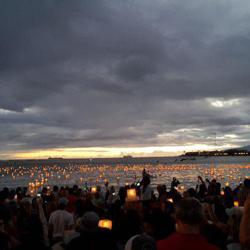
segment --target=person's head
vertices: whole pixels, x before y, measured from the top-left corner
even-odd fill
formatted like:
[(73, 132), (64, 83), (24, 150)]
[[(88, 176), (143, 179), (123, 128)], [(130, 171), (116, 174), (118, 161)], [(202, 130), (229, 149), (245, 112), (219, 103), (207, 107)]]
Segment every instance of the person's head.
[(53, 185), (53, 192), (57, 193), (59, 191), (59, 187), (55, 185), (54, 187)]
[(204, 219), (204, 215), (201, 203), (196, 199), (192, 198), (185, 198), (178, 202), (175, 209), (175, 215), (178, 228), (186, 226), (197, 227), (202, 223)]
[(113, 186), (110, 187), (110, 192), (113, 193), (115, 192), (115, 187)]
[(80, 229), (81, 232), (96, 232), (98, 229), (99, 217), (97, 213), (93, 212), (86, 212), (83, 216), (81, 220)]
[(30, 198), (23, 198), (21, 201), (20, 206), (20, 210), (21, 208), (22, 212), (26, 213), (27, 215), (31, 214), (32, 208), (32, 199)]
[(189, 197), (196, 198), (197, 196), (197, 194), (194, 188), (191, 188), (187, 189), (184, 193), (184, 195), (187, 199)]
[(138, 235), (131, 237), (127, 242), (125, 246), (125, 250), (141, 250), (145, 249), (150, 250), (155, 250), (157, 249), (156, 244), (153, 238), (149, 236), (145, 235)]
[(68, 204), (68, 199), (64, 197), (63, 197), (61, 198), (60, 198), (58, 203), (59, 207), (59, 209), (63, 210), (66, 209), (66, 208)]
[(48, 193), (48, 189), (45, 187), (43, 187), (42, 190), (42, 194), (46, 195)]

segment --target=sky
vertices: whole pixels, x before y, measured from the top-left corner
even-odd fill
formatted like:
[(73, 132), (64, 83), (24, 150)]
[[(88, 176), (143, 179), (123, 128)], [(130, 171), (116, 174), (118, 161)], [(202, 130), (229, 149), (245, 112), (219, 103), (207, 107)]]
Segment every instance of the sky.
[(21, 158), (70, 157), (117, 157), (125, 155), (144, 156), (153, 156), (176, 155), (185, 151), (218, 149), (242, 146), (250, 144), (250, 27), (250, 0), (244, 0), (105, 0), (0, 0), (0, 159)]

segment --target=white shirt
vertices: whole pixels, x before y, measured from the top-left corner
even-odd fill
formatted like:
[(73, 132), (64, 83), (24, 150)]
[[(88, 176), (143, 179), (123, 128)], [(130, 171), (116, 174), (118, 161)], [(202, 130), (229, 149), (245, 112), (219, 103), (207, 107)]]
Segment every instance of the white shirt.
[(53, 225), (53, 238), (58, 237), (63, 237), (64, 235), (64, 231), (69, 227), (73, 225), (74, 225), (73, 215), (68, 212), (64, 210), (55, 210), (51, 215), (49, 219), (49, 224)]

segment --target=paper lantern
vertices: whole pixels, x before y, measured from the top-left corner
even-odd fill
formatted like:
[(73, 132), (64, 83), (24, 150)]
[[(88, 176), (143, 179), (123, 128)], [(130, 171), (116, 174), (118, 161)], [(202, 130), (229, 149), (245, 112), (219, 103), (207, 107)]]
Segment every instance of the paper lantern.
[(126, 201), (137, 201), (138, 199), (138, 197), (136, 193), (136, 189), (128, 189), (127, 192), (127, 196)]
[(92, 187), (91, 189), (91, 193), (94, 194), (97, 192), (97, 188), (96, 187)]
[(103, 220), (99, 220), (98, 227), (101, 228), (105, 228), (111, 230), (112, 228), (112, 221), (107, 219), (101, 219)]
[(239, 207), (239, 202), (238, 201), (234, 201), (234, 207)]

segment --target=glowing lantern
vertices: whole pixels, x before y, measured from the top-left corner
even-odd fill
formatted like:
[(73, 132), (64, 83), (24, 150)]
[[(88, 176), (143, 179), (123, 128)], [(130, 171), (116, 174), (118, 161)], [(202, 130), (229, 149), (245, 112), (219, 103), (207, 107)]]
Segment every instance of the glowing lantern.
[(226, 184), (227, 188), (229, 186), (229, 182), (226, 182), (225, 186)]
[(136, 192), (136, 189), (128, 189), (127, 192), (127, 196), (126, 201), (137, 201), (138, 199)]
[(234, 201), (234, 207), (239, 207), (239, 202), (238, 201)]
[(101, 228), (105, 228), (111, 230), (112, 228), (112, 221), (107, 219), (102, 219), (104, 220), (99, 220), (98, 227)]
[(97, 188), (96, 187), (92, 187), (91, 189), (91, 193), (94, 194), (97, 192)]
[(225, 192), (223, 190), (220, 192), (221, 196), (224, 196)]
[(173, 199), (172, 198), (168, 198), (167, 201), (171, 203), (173, 203)]

